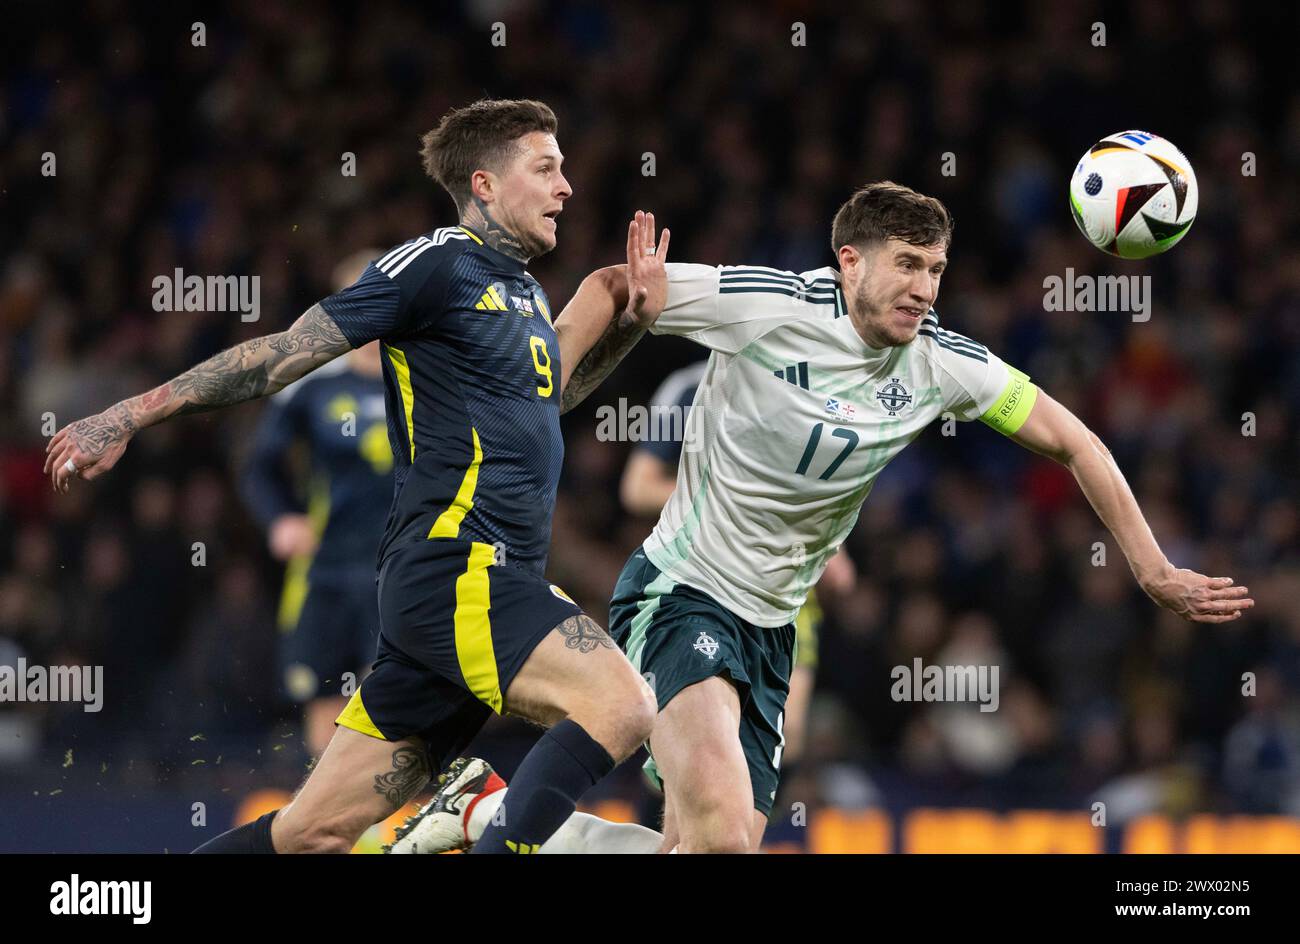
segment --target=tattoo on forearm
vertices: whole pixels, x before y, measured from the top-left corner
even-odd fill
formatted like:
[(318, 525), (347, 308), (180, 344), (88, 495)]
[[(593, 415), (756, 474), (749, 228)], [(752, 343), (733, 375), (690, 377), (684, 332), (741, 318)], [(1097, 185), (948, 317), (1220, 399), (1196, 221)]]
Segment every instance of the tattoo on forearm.
[(565, 637), (566, 648), (573, 649), (585, 654), (591, 652), (600, 647), (616, 649), (616, 645), (602, 627), (586, 615), (579, 614), (567, 619), (555, 628)]
[(533, 257), (545, 251), (545, 247), (526, 245), (522, 239), (509, 231), (494, 218), (488, 206), (478, 196), (471, 196), (471, 201), (462, 217), (462, 224), (480, 233), (486, 244), (506, 255), (526, 263)]
[(430, 779), (431, 775), (424, 751), (409, 747), (401, 747), (392, 753), (392, 771), (374, 777), (374, 790), (396, 808), (403, 806), (420, 791)]
[(138, 422), (148, 413), (162, 411), (153, 421), (174, 415), (185, 415), (217, 409), (276, 392), (315, 368), (349, 350), (350, 345), (331, 317), (318, 305), (314, 305), (285, 332), (249, 340), (217, 354), (164, 385), (124, 404)]
[(270, 383), (267, 364), (262, 362), (247, 363), (257, 357), (266, 339), (254, 339), (228, 351), (219, 354), (178, 377), (171, 384), (171, 397), (182, 401), (173, 415), (185, 415), (204, 412), (258, 397), (267, 392)]
[(561, 397), (561, 413), (566, 412), (584, 400), (589, 393), (605, 379), (645, 333), (647, 327), (620, 313), (610, 324), (577, 366), (563, 389)]

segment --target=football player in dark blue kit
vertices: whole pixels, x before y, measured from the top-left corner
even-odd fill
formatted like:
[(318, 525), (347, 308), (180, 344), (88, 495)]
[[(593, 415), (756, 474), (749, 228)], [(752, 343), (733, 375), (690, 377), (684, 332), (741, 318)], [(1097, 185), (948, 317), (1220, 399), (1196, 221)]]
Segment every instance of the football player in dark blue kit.
[(557, 218), (570, 194), (550, 108), (533, 101), (482, 101), (449, 112), (423, 140), (424, 168), (456, 199), (461, 225), (438, 228), (384, 253), (353, 285), (313, 306), (285, 332), (243, 342), (155, 389), (60, 429), (47, 447), (46, 471), (58, 491), (111, 469), (136, 431), (178, 414), (206, 411), (275, 392), (318, 366), (375, 339), (381, 340), (390, 442), (395, 456), (395, 493), (377, 558), (381, 640), (373, 669), (341, 714), (333, 737), (301, 790), (287, 806), (205, 843), (202, 852), (347, 852), (367, 828), (404, 806), (446, 761), (458, 754), (493, 712), (514, 714), (549, 727), (516, 770), (500, 814), (476, 844), (474, 852), (534, 852), (574, 810), (578, 797), (648, 738), (657, 712), (653, 693), (604, 631), (543, 576), (563, 448), (558, 419), (563, 403), (576, 402), (641, 335), (665, 301), (659, 296), (668, 232), (655, 244), (653, 218), (640, 215), (629, 225), (628, 246), (660, 274), (642, 284), (628, 275), (628, 307), (616, 316), (552, 317), (551, 304), (525, 264), (556, 246)]
[[(240, 478), (243, 498), (267, 533), (270, 552), (287, 566), (277, 617), (279, 628), (279, 673), (284, 696), (303, 707), (303, 737), (313, 758), (323, 751), (333, 733), (335, 719), (375, 656), (379, 627), (374, 561), (393, 494), (393, 454), (388, 440), (380, 350), (376, 340), (319, 369), (269, 399)], [(332, 280), (337, 291), (353, 283), (379, 251), (363, 250), (337, 266)], [(306, 468), (294, 469), (294, 452), (306, 451)]]

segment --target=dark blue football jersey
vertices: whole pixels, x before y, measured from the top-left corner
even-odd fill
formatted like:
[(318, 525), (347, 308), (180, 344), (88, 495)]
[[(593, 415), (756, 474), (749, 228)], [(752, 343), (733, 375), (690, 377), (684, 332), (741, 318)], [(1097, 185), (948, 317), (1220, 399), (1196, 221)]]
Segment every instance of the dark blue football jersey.
[(464, 227), (443, 227), (398, 246), (368, 266), (356, 283), (320, 302), (353, 346), (381, 339), (389, 438), (395, 459), (395, 493), (377, 560), (408, 543), (439, 538), (455, 538), (495, 545), (499, 562), (542, 574), (548, 554), (554, 501), (564, 454), (559, 418), (560, 351), (546, 294), (520, 262), (485, 245), (479, 235)]
[[(321, 539), (308, 576), (314, 582), (348, 578), (371, 571), (393, 492), (392, 477), (393, 459), (387, 433), (383, 380), (350, 370), (346, 358), (339, 358), (284, 389), (267, 401), (240, 482), (243, 496), (264, 528), (282, 514), (307, 511)], [(305, 510), (288, 472), (287, 454), (297, 442), (309, 448), (310, 480)]]

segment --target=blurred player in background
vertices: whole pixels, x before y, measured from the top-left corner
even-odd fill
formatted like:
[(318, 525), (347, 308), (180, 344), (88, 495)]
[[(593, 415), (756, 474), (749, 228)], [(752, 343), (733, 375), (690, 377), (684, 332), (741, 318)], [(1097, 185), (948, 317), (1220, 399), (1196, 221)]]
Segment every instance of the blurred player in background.
[[(678, 482), (652, 534), (628, 561), (615, 587), (610, 612), (611, 632), (639, 671), (652, 677), (660, 710), (649, 745), (665, 789), (664, 852), (744, 852), (758, 849), (779, 781), (783, 714), (795, 653), (795, 615), (846, 536), (883, 467), (944, 412), (983, 422), (1021, 445), (1068, 466), (1097, 515), (1115, 537), (1142, 589), (1158, 604), (1193, 622), (1220, 623), (1236, 619), (1254, 604), (1245, 587), (1176, 567), (1164, 556), (1109, 450), (1079, 419), (977, 341), (940, 328), (934, 309), (952, 235), (952, 218), (941, 202), (887, 181), (856, 191), (834, 216), (831, 240), (839, 265), (798, 274), (757, 266), (712, 266), (678, 263), (633, 274), (615, 266), (589, 276), (565, 310), (621, 311), (630, 280), (645, 288), (652, 332), (686, 336), (712, 350), (690, 414)], [(577, 814), (572, 848), (609, 852), (608, 841), (622, 842), (616, 825), (593, 832)], [(579, 392), (600, 382), (605, 364), (574, 376)], [(476, 798), (465, 794), (447, 800), (448, 810), (468, 809)], [(464, 816), (462, 840), (473, 842), (476, 823)], [(550, 841), (557, 844), (571, 831), (568, 823)]]
[[(272, 397), (263, 412), (241, 480), (243, 497), (267, 533), (270, 554), (287, 565), (278, 613), (280, 682), (285, 696), (303, 707), (304, 740), (313, 758), (323, 751), (333, 733), (335, 719), (375, 657), (379, 629), (374, 563), (393, 493), (393, 455), (388, 439), (379, 341), (371, 342), (328, 364)], [(339, 292), (356, 281), (381, 251), (363, 250), (343, 261), (333, 272), (333, 289)], [(305, 446), (307, 469), (293, 469), (299, 448)], [(305, 512), (299, 497), (304, 491), (309, 495)], [(348, 675), (353, 687), (342, 689)]]
[[(461, 225), (440, 228), (395, 247), (370, 265), (356, 283), (311, 307), (287, 331), (243, 342), (150, 391), (58, 430), (47, 447), (46, 471), (57, 491), (111, 470), (136, 431), (177, 415), (211, 410), (274, 393), (318, 367), (377, 339), (383, 340), (386, 405), (397, 486), (380, 552), (379, 595), (381, 630), (378, 661), (341, 714), (329, 745), (291, 804), (205, 843), (203, 852), (348, 852), (367, 828), (398, 810), (426, 784), (432, 768), (462, 750), (492, 713), (510, 712), (549, 727), (517, 769), (510, 797), (475, 851), (533, 853), (574, 810), (577, 798), (646, 740), (654, 721), (654, 699), (646, 684), (600, 626), (544, 577), (563, 443), (558, 420), (570, 375), (561, 366), (584, 361), (601, 376), (645, 330), (640, 313), (649, 293), (634, 285), (626, 308), (585, 323), (575, 311), (552, 326), (549, 300), (525, 265), (556, 246), (559, 215), (572, 190), (562, 171), (555, 114), (541, 102), (485, 100), (448, 112), (422, 142), (425, 171), (452, 195)], [(661, 264), (644, 268), (647, 277), (663, 277)]]
[[(635, 444), (620, 482), (620, 495), (624, 508), (633, 514), (657, 518), (676, 487), (679, 462), (683, 446), (682, 435), (701, 380), (707, 368), (707, 361), (701, 361), (676, 370), (666, 378), (650, 399), (652, 423), (659, 422), (658, 432)], [(796, 618), (796, 657), (784, 713), (782, 767), (788, 777), (799, 762), (805, 745), (808, 713), (814, 689), (818, 656), (818, 638), (824, 618), (815, 587)], [(829, 561), (818, 585), (825, 592), (844, 594), (852, 590), (856, 577), (853, 562), (842, 546)]]

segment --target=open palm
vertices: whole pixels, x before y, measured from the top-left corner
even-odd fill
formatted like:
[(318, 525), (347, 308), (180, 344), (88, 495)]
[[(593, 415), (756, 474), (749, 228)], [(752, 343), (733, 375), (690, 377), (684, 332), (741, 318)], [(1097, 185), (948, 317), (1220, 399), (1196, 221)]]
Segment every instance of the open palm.
[(628, 285), (628, 301), (626, 316), (647, 327), (655, 321), (665, 306), (667, 297), (667, 275), (665, 266), (671, 232), (666, 228), (661, 233), (657, 248), (655, 240), (655, 221), (653, 213), (637, 211), (628, 228), (626, 274)]

